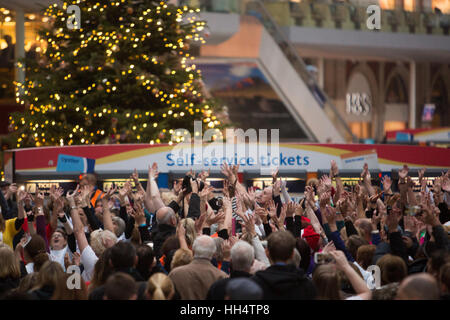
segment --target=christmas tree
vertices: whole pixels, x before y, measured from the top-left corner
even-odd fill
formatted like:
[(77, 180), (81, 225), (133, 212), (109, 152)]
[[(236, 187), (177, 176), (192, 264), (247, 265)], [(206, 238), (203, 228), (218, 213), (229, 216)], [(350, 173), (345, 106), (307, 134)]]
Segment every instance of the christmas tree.
[[(160, 143), (170, 141), (172, 130), (183, 127), (193, 133), (194, 120), (202, 120), (204, 129), (217, 128), (222, 125), (213, 113), (217, 108), (212, 100), (204, 97), (200, 73), (196, 68), (189, 50), (192, 44), (204, 42), (201, 33), (206, 23), (197, 18), (195, 9), (175, 6), (162, 1), (137, 0), (77, 0), (58, 6), (54, 4), (44, 11), (51, 21), (50, 27), (39, 31), (39, 39), (45, 47), (38, 60), (25, 60), (23, 64), (26, 71), (26, 81), (16, 87), (17, 102), (26, 105), (26, 112), (11, 114), (10, 125), (17, 147), (111, 143)], [(67, 8), (75, 4), (80, 10), (79, 21)]]

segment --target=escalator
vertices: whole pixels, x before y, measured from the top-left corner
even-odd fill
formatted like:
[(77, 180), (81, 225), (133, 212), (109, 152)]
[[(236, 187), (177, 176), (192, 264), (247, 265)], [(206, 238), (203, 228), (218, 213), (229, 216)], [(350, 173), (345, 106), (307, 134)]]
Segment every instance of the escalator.
[(270, 80), (275, 90), (287, 104), (287, 107), (297, 122), (311, 134), (316, 140), (322, 143), (330, 139), (334, 143), (344, 143), (357, 142), (355, 138), (347, 124), (342, 118), (333, 104), (326, 94), (318, 85), (313, 77), (307, 70), (304, 62), (272, 17), (265, 8), (261, 1), (251, 1), (246, 5), (245, 14), (257, 18), (264, 27), (261, 38), (258, 61), (262, 70)]

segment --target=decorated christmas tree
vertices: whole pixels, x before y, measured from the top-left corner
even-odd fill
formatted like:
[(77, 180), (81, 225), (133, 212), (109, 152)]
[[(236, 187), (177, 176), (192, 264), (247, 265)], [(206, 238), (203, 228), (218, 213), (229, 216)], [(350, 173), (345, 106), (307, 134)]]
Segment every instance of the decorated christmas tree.
[[(170, 141), (172, 129), (185, 128), (193, 134), (194, 120), (202, 120), (204, 129), (217, 128), (221, 125), (213, 113), (217, 109), (213, 101), (204, 97), (200, 73), (196, 68), (189, 50), (191, 45), (204, 42), (201, 34), (206, 22), (198, 20), (195, 9), (175, 6), (162, 1), (137, 0), (78, 0), (65, 3), (61, 6), (53, 5), (45, 10), (45, 15), (50, 17), (51, 25), (39, 32), (39, 39), (43, 45), (42, 55), (37, 59), (24, 61), (26, 79), (23, 84), (17, 84), (17, 102), (26, 105), (26, 111), (14, 113), (10, 118), (10, 127), (16, 142), (14, 147), (111, 143), (161, 143)], [(79, 20), (70, 10), (70, 5), (76, 5), (80, 11)]]

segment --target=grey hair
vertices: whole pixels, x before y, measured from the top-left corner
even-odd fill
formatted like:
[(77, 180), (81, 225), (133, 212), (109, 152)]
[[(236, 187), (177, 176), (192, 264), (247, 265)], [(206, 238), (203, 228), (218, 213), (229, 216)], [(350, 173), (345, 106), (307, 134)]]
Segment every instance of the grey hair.
[(290, 259), (289, 263), (293, 264), (298, 268), (300, 265), (301, 260), (301, 256), (298, 250), (296, 249), (298, 248), (294, 248), (294, 253), (292, 259)]
[(125, 223), (123, 219), (119, 217), (112, 217), (112, 221), (116, 223), (118, 227), (115, 234), (118, 238), (123, 232), (124, 234), (125, 228)]
[(217, 249), (214, 240), (210, 237), (206, 235), (198, 236), (195, 240), (192, 248), (194, 253), (194, 258), (201, 258), (211, 260), (213, 257)]
[(242, 271), (249, 272), (255, 258), (254, 248), (250, 244), (245, 241), (240, 240), (232, 247), (231, 252), (231, 262), (233, 270), (238, 271)]
[(173, 209), (169, 207), (164, 207), (158, 210), (164, 209), (167, 209), (167, 211), (162, 219), (158, 219), (158, 216), (156, 219), (158, 224), (169, 224), (170, 221), (172, 217), (175, 217), (175, 213)]

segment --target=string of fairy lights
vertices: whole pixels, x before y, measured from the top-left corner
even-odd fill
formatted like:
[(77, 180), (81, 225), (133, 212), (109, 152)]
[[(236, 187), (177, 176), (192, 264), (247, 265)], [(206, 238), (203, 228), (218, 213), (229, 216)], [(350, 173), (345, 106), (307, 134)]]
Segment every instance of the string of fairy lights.
[[(213, 114), (212, 107), (207, 103), (193, 103), (193, 97), (204, 102), (201, 90), (196, 85), (196, 79), (202, 75), (194, 63), (194, 57), (187, 52), (188, 43), (192, 41), (206, 43), (201, 34), (205, 27), (205, 22), (197, 20), (195, 14), (200, 9), (191, 9), (186, 6), (176, 9), (175, 13), (171, 11), (166, 3), (161, 1), (158, 6), (143, 10), (132, 19), (119, 18), (119, 28), (114, 30), (92, 30), (86, 34), (82, 23), (79, 29), (71, 30), (58, 26), (37, 39), (43, 45), (42, 53), (48, 60), (43, 69), (28, 70), (40, 74), (36, 77), (26, 77), (24, 83), (16, 83), (16, 102), (27, 106), (27, 112), (33, 117), (20, 116), (10, 117), (10, 124), (16, 130), (25, 126), (28, 130), (18, 136), (16, 148), (23, 147), (31, 134), (35, 146), (52, 145), (94, 144), (95, 137), (108, 135), (105, 130), (91, 125), (76, 124), (61, 136), (48, 135), (49, 129), (59, 127), (65, 122), (47, 118), (52, 113), (73, 111), (87, 118), (100, 119), (106, 116), (117, 115), (123, 111), (119, 106), (99, 106), (93, 109), (77, 102), (86, 96), (98, 94), (99, 91), (111, 94), (120, 91), (121, 83), (134, 79), (135, 83), (167, 109), (159, 115), (151, 110), (139, 110), (139, 112), (125, 112), (124, 117), (130, 120), (132, 132), (137, 140), (152, 144), (161, 142), (160, 137), (147, 141), (142, 141), (143, 132), (149, 128), (161, 128), (160, 134), (173, 133), (173, 128), (167, 129), (160, 126), (157, 117), (179, 119), (187, 116), (201, 117), (207, 128), (214, 128), (222, 124)], [(76, 75), (72, 73), (91, 75), (109, 69), (118, 69), (117, 55), (124, 47), (130, 48), (130, 55), (125, 65), (120, 63), (120, 70), (114, 75), (109, 73), (102, 79), (93, 82), (83, 88), (74, 88), (68, 92), (50, 92), (42, 98), (38, 96), (43, 90), (43, 81), (49, 80), (56, 67), (63, 82), (70, 84)], [(164, 76), (176, 76), (180, 74), (185, 80), (170, 88), (163, 88), (159, 77), (139, 67), (148, 63), (163, 69), (167, 62), (165, 58), (148, 52), (133, 54), (133, 50), (152, 37), (157, 37), (179, 62), (164, 71)], [(46, 9), (45, 13), (55, 25), (65, 23), (67, 16), (66, 9), (71, 4), (86, 4), (86, 0), (78, 0), (70, 2), (65, 2), (61, 8), (55, 3)], [(110, 7), (126, 6), (128, 14), (134, 13), (127, 0), (114, 1), (82, 7), (85, 11), (102, 13)], [(175, 21), (179, 24), (187, 20), (185, 32), (177, 32), (177, 37), (167, 37), (163, 18), (175, 15)], [(104, 62), (95, 66), (82, 61), (79, 57), (88, 53), (93, 48), (104, 48)], [(68, 52), (62, 45), (73, 39), (73, 43), (80, 43)], [(156, 28), (156, 32), (136, 31), (148, 29), (149, 25)], [(184, 138), (180, 135), (175, 142), (182, 142)], [(43, 74), (43, 70), (49, 72), (46, 79)], [(27, 68), (23, 64), (19, 64), (18, 68)], [(64, 67), (71, 61), (71, 68)]]

